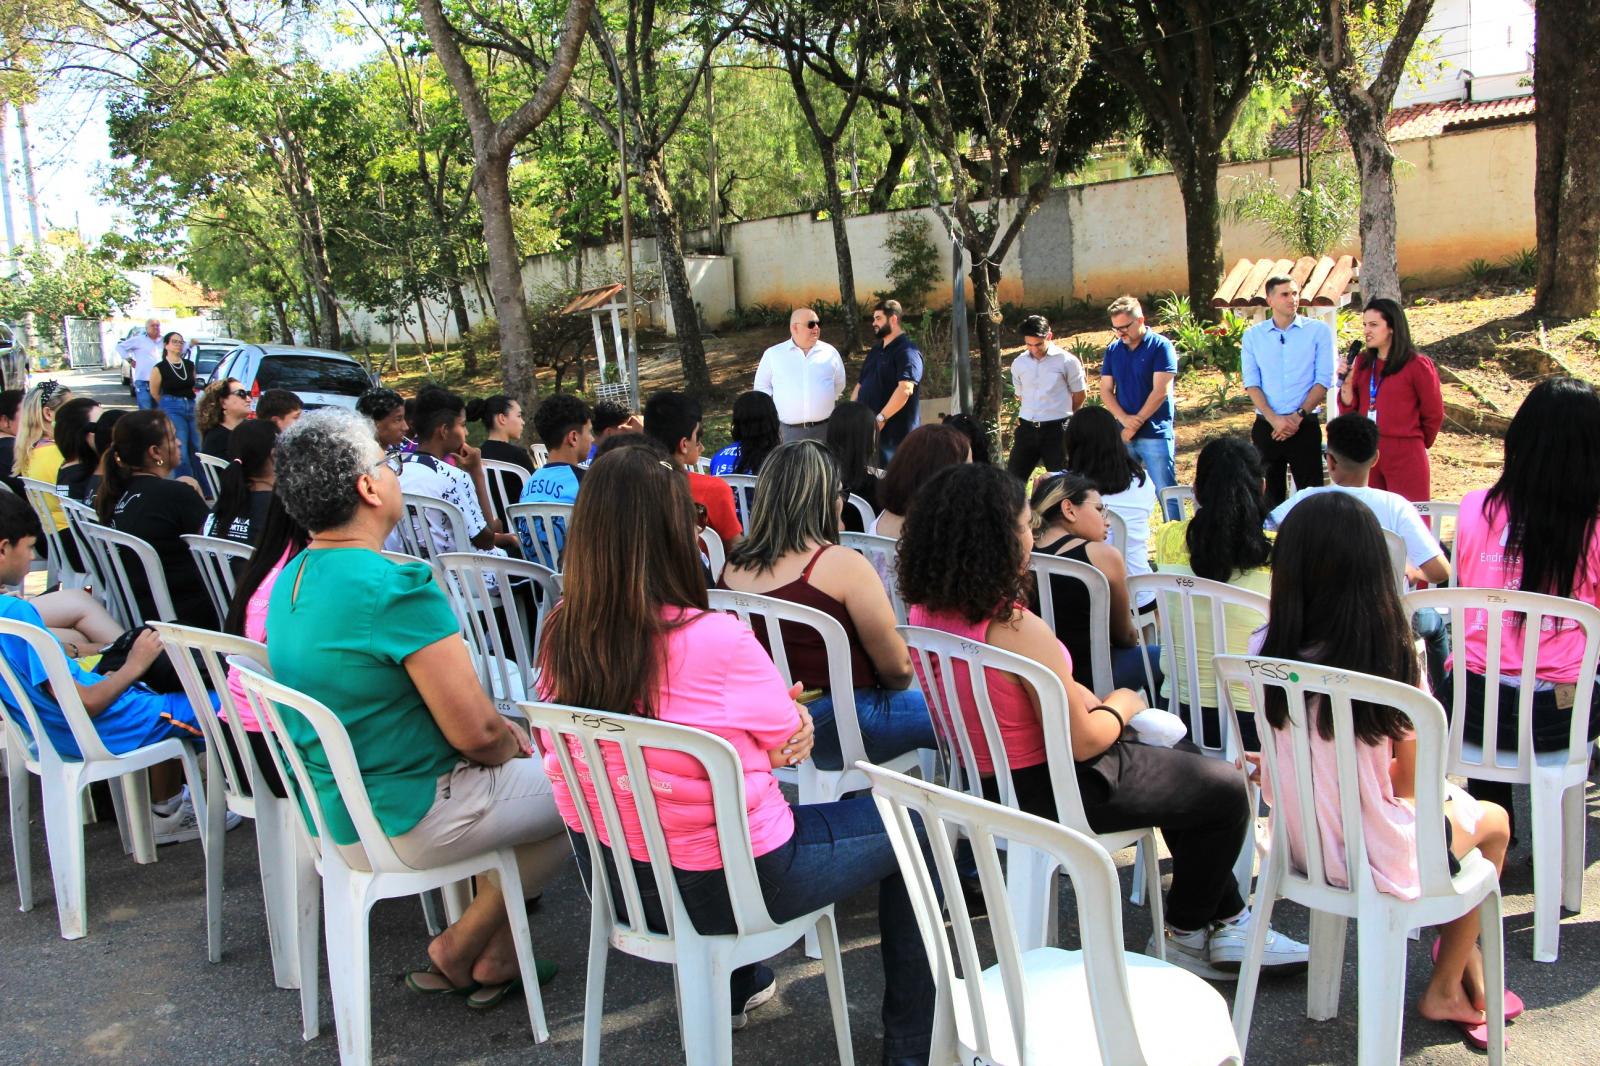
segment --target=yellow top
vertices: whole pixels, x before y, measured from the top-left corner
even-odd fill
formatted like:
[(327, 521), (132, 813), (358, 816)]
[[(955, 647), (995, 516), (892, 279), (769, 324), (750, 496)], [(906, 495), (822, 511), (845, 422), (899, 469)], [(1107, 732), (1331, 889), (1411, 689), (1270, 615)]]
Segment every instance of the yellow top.
[[(1214, 706), (1216, 702), (1212, 658), (1216, 654), (1243, 654), (1247, 652), (1251, 635), (1267, 620), (1251, 609), (1224, 604), (1225, 649), (1215, 650), (1209, 606), (1193, 611), (1198, 675), (1202, 706)], [(1193, 576), (1186, 536), (1190, 519), (1160, 524), (1152, 534), (1151, 545), (1155, 563), (1161, 573)], [(1170, 662), (1176, 666), (1179, 705), (1187, 706), (1189, 699), (1184, 630), (1181, 615), (1174, 614), (1171, 621), (1172, 643)], [(1270, 596), (1271, 572), (1269, 566), (1233, 574), (1227, 585)], [(1163, 681), (1162, 694), (1169, 697), (1173, 679), (1170, 675)], [(1236, 711), (1249, 712), (1249, 703), (1236, 699)], [(1163, 610), (1169, 596), (1162, 594)]]
[[(63, 464), (64, 459), (57, 445), (52, 442), (37, 444), (29, 454), (26, 469), (19, 471), (19, 476), (40, 481), (55, 486), (59, 470)], [(65, 530), (68, 524), (67, 519), (58, 502), (53, 498), (46, 503), (57, 530)]]

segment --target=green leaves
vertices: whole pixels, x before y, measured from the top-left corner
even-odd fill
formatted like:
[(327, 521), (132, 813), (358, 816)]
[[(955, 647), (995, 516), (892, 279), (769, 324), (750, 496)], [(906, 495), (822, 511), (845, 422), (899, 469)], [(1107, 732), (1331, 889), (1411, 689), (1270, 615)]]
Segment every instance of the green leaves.
[(132, 302), (138, 294), (109, 254), (83, 249), (72, 249), (62, 256), (34, 250), (16, 259), (17, 273), (0, 281), (0, 320), (16, 322), (28, 314), (57, 323), (64, 317), (102, 318)]

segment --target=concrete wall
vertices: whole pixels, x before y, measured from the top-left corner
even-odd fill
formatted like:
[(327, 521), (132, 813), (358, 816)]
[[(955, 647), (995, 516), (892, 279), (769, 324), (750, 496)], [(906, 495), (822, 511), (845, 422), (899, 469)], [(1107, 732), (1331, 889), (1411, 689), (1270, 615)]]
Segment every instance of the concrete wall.
[[(1168, 173), (1059, 189), (1047, 196), (1002, 264), (1001, 301), (1039, 306), (1080, 299), (1103, 303), (1126, 291), (1138, 295), (1186, 288), (1187, 270), (1183, 207), (1175, 178)], [(1526, 122), (1398, 143), (1397, 205), (1401, 276), (1413, 283), (1458, 279), (1474, 257), (1496, 262), (1536, 242), (1533, 210), (1534, 126)], [(694, 298), (713, 327), (723, 324), (735, 309), (761, 304), (783, 308), (839, 297), (831, 224), (804, 213), (732, 224), (724, 228), (725, 256), (687, 256)], [(902, 211), (847, 219), (858, 301), (866, 303), (889, 286), (885, 245), (892, 220)], [(1253, 224), (1228, 224), (1221, 235), (1225, 261), (1286, 253)], [(552, 256), (529, 257), (522, 272), (530, 293), (550, 284), (573, 285), (577, 263)], [(1293, 158), (1225, 167), (1218, 182), (1225, 198), (1238, 178), (1264, 171), (1288, 189), (1297, 182), (1297, 161)], [(587, 249), (582, 274), (586, 287), (620, 276), (620, 248)], [(948, 262), (948, 236), (933, 210), (917, 209), (942, 260)], [(641, 270), (656, 270), (655, 242), (645, 239), (636, 244), (636, 263)], [(446, 326), (454, 343), (453, 323), (440, 306), (428, 312), (436, 340)], [(644, 321), (667, 319), (659, 297)], [(420, 329), (396, 330), (400, 340), (420, 339)], [(384, 326), (372, 325), (374, 342), (388, 343)], [(931, 295), (935, 306), (949, 303), (948, 288)], [(468, 287), (474, 322), (480, 317), (473, 286)], [(1011, 218), (1012, 205), (1002, 207), (1002, 225)], [(1355, 244), (1332, 252), (1360, 254)], [(358, 315), (357, 335), (368, 316)]]

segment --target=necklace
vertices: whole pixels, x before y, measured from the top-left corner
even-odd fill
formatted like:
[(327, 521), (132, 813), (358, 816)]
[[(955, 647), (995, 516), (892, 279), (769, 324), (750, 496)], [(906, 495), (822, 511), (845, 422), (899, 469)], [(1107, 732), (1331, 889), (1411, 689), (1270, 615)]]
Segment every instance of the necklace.
[(169, 358), (165, 360), (171, 369), (171, 373), (181, 382), (187, 382), (189, 378), (189, 368), (187, 362), (180, 357), (176, 364)]

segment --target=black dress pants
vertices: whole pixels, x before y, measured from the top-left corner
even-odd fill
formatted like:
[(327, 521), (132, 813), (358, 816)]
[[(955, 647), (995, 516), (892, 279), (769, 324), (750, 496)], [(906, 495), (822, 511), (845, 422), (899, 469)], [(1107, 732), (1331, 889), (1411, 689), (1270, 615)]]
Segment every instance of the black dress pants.
[(1063, 470), (1066, 464), (1064, 449), (1064, 430), (1066, 418), (1036, 423), (1018, 418), (1013, 443), (1007, 462), (1007, 470), (1025, 483), (1041, 461), (1048, 472)]
[(1252, 427), (1251, 436), (1265, 468), (1267, 507), (1274, 508), (1288, 497), (1285, 472), (1292, 473), (1296, 486), (1301, 489), (1324, 484), (1321, 423), (1315, 415), (1303, 418), (1297, 432), (1286, 440), (1273, 440), (1272, 424), (1258, 415)]

